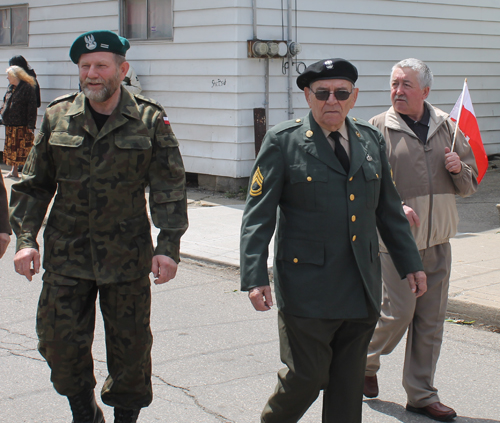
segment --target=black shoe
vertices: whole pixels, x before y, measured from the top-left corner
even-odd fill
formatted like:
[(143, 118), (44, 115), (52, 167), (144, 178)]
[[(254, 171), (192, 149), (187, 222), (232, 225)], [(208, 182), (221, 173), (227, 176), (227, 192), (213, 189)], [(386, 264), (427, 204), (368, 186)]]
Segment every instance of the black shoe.
[(115, 423), (136, 423), (140, 412), (140, 409), (124, 409), (115, 407), (114, 410)]
[(97, 406), (93, 389), (88, 389), (74, 396), (68, 396), (68, 400), (73, 414), (73, 419), (72, 423), (105, 423), (105, 422), (102, 410)]

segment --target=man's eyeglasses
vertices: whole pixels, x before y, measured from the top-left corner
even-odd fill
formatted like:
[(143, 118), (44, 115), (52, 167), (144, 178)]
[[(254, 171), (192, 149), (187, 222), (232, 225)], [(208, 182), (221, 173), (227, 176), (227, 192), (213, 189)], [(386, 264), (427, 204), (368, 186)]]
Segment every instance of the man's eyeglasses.
[(330, 94), (333, 94), (335, 98), (339, 101), (347, 100), (352, 93), (345, 90), (339, 90), (331, 92), (326, 90), (319, 90), (315, 92), (311, 89), (309, 90), (315, 95), (317, 100), (322, 101), (327, 101), (330, 96)]

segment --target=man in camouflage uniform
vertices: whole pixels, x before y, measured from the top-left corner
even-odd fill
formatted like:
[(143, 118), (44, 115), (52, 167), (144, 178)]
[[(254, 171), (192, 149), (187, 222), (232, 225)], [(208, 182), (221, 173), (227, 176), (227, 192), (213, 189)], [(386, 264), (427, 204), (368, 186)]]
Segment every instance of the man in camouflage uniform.
[[(16, 271), (30, 280), (39, 271), (40, 259), (36, 238), (51, 200), (55, 196), (44, 234), (43, 285), (37, 313), (37, 330), (40, 351), (51, 368), (51, 379), (57, 392), (68, 397), (75, 423), (104, 423), (103, 413), (96, 404), (94, 394), (95, 381), (91, 351), (95, 320), (95, 302), (98, 291), (105, 326), (108, 369), (109, 373), (101, 392), (103, 403), (114, 407), (115, 422), (136, 422), (141, 408), (149, 405), (152, 400), (151, 375), (150, 285), (149, 272), (153, 272), (157, 285), (175, 277), (179, 255), (180, 238), (187, 228), (187, 212), (184, 170), (176, 139), (161, 104), (144, 97), (132, 95), (120, 85), (129, 67), (124, 57), (129, 45), (127, 40), (109, 31), (92, 31), (77, 38), (71, 47), (70, 58), (78, 65), (82, 92), (60, 97), (49, 105), (33, 148), (24, 168), (22, 181), (12, 187), (10, 222), (17, 236), (17, 251), (14, 261)], [(154, 253), (146, 207), (145, 190), (148, 185), (152, 221), (160, 230)]]

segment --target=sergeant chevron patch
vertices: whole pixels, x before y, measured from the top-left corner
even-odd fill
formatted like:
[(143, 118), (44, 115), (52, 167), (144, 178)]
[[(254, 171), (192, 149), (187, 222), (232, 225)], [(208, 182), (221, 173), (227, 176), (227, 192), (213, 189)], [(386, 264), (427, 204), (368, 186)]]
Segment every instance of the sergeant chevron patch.
[(250, 195), (255, 197), (261, 195), (263, 186), (264, 178), (260, 170), (260, 166), (259, 168), (258, 166), (252, 178), (252, 182), (250, 191)]

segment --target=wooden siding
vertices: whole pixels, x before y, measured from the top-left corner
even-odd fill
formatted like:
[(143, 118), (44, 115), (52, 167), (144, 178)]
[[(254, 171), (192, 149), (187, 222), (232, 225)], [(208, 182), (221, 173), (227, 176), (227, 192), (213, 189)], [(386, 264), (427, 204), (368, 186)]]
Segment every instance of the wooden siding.
[[(436, 77), (429, 101), (449, 113), (459, 94), (466, 76), (488, 154), (500, 153), (500, 61), (498, 51), (500, 42), (500, 3), (496, 0), (440, 0), (435, 2), (412, 0), (319, 0), (307, 2), (300, 0), (298, 4), (298, 27), (292, 38), (302, 44), (303, 49), (297, 60), (307, 64), (327, 57), (345, 57), (358, 66), (360, 95), (352, 115), (366, 120), (390, 107), (389, 74), (393, 63), (408, 57), (416, 57), (427, 62)], [(252, 1), (246, 0), (174, 0), (174, 41), (134, 42), (127, 56), (140, 78), (144, 95), (154, 98), (164, 106), (180, 143), (187, 171), (235, 178), (248, 176), (254, 161), (253, 107), (264, 107), (265, 60), (247, 58), (246, 40), (252, 38)], [(0, 47), (0, 68), (5, 69), (9, 58), (17, 53), (25, 56), (37, 73), (42, 90), (42, 106), (39, 110), (39, 124), (45, 106), (56, 97), (78, 89), (77, 67), (69, 61), (68, 50), (75, 37), (85, 31), (102, 28), (119, 31), (119, 1), (112, 0), (31, 0), (30, 4), (29, 47)], [(257, 36), (262, 39), (280, 39), (288, 35), (281, 21), (287, 22), (286, 11), (282, 14), (280, 0), (257, 0)], [(271, 126), (288, 118), (287, 75), (282, 74), (282, 61), (274, 58), (270, 63), (270, 105), (269, 122)], [(296, 70), (292, 69), (294, 88), (293, 96), (294, 116), (299, 117), (309, 112), (303, 94), (295, 85)], [(0, 78), (0, 94), (5, 93), (6, 79)], [(10, 4), (23, 2), (14, 0)]]

